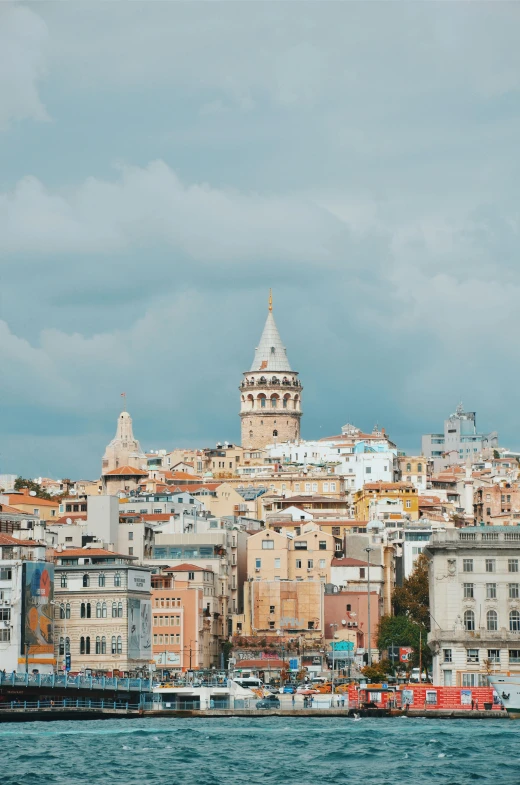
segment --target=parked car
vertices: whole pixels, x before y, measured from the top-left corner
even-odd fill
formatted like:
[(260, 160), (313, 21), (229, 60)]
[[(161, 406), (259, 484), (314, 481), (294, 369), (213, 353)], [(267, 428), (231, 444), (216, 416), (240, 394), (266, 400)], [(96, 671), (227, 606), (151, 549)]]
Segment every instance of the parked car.
[(258, 701), (256, 705), (256, 709), (279, 709), (281, 704), (279, 698), (275, 695), (271, 694)]
[(314, 687), (313, 687), (309, 684), (302, 684), (297, 688), (296, 693), (299, 694), (315, 694), (319, 691)]
[(296, 686), (292, 684), (285, 684), (281, 692), (285, 694), (294, 694), (296, 691)]

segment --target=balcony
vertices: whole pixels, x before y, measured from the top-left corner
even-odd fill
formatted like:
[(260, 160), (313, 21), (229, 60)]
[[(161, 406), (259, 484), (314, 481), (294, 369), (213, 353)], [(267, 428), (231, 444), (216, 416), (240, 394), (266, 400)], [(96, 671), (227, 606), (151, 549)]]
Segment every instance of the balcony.
[(476, 527), (472, 530), (466, 529), (450, 529), (435, 531), (432, 532), (429, 549), (434, 550), (438, 548), (446, 547), (450, 548), (457, 547), (463, 548), (469, 546), (487, 548), (492, 544), (493, 547), (505, 549), (510, 548), (520, 548), (520, 527), (515, 526), (507, 527), (500, 527)]

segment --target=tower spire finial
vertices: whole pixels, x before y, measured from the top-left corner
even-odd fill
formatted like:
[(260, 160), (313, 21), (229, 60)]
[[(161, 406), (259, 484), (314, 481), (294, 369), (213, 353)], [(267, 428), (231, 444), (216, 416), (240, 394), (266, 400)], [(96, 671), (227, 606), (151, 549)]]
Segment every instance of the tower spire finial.
[(272, 290), (270, 287), (269, 294), (269, 312), (272, 312), (272, 302), (273, 304), (272, 295)]

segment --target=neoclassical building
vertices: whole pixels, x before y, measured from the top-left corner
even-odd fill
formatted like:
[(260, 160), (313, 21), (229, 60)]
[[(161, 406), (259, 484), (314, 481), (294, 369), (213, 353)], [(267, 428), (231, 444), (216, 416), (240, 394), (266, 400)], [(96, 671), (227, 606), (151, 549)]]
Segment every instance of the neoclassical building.
[(297, 373), (291, 369), (285, 348), (279, 334), (272, 311), (272, 297), (270, 293), (268, 315), (260, 341), (255, 353), (251, 369), (244, 373), (244, 378), (240, 386), (241, 402), (240, 414), (241, 420), (241, 442), (243, 447), (250, 449), (258, 449), (277, 442), (296, 441), (300, 440), (300, 420), (302, 415), (301, 402), (302, 386)]

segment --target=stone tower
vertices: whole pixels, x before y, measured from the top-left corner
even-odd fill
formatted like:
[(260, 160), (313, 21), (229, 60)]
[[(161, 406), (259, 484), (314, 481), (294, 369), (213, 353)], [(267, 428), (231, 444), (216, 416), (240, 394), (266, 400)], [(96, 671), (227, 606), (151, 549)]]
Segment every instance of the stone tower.
[(301, 399), (302, 387), (297, 374), (291, 368), (272, 313), (272, 296), (270, 292), (267, 320), (249, 372), (244, 373), (244, 378), (240, 386), (241, 400), (240, 416), (241, 420), (241, 443), (244, 448), (262, 448), (269, 444), (287, 441), (296, 441), (300, 440)]
[(137, 469), (146, 469), (147, 463), (147, 459), (141, 448), (139, 441), (134, 438), (132, 424), (132, 419), (129, 413), (124, 408), (118, 418), (116, 433), (114, 439), (110, 442), (105, 451), (102, 462), (102, 475), (119, 467), (131, 467)]

